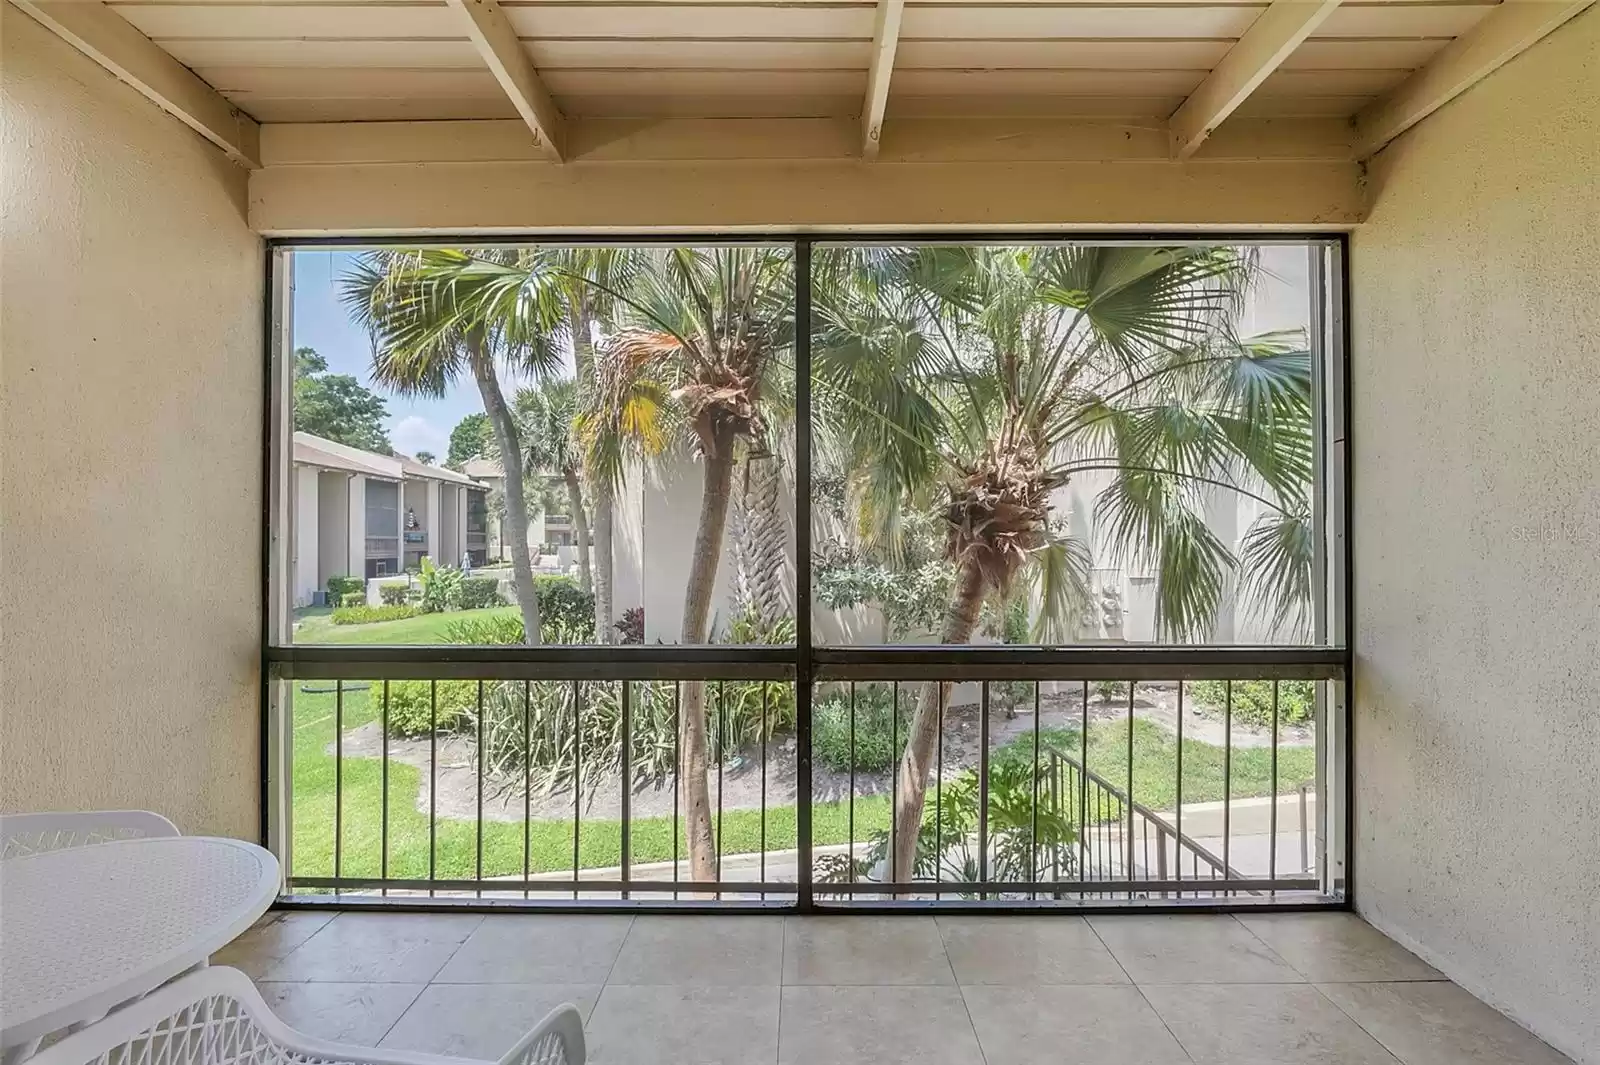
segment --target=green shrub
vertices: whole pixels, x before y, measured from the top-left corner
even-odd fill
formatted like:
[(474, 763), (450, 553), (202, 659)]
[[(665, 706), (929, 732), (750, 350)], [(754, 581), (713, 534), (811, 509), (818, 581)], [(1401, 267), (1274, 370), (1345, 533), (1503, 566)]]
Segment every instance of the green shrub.
[[(438, 730), (445, 731), (460, 727), (469, 722), (476, 710), (478, 681), (458, 680), (432, 682), (424, 680), (390, 681), (388, 692), (388, 727), (391, 734), (403, 736), (427, 735), (436, 719)], [(435, 683), (437, 687), (435, 717), (434, 688)]]
[(342, 604), (348, 594), (364, 592), (365, 582), (363, 578), (354, 576), (335, 576), (328, 578), (327, 587), (330, 603)]
[[(877, 684), (857, 684), (855, 692), (855, 769), (862, 772), (881, 772), (894, 765), (907, 735), (913, 706), (910, 699), (901, 699), (897, 725), (891, 715), (893, 699), (893, 688)], [(813, 723), (813, 756), (830, 769), (842, 772), (849, 771), (851, 764), (850, 710), (850, 693), (848, 689), (829, 694), (819, 702)]]
[(463, 576), (460, 570), (453, 567), (439, 567), (430, 558), (424, 555), (421, 564), (420, 580), (421, 590), (421, 610), (426, 613), (434, 613), (456, 608), (460, 601), (460, 589)]
[(336, 608), (332, 614), (332, 620), (335, 625), (358, 625), (401, 620), (416, 616), (419, 612), (416, 608), (408, 605), (397, 605), (369, 606), (361, 605)]
[[(1270, 727), (1272, 719), (1273, 682), (1269, 681), (1233, 681), (1232, 686), (1232, 721), (1259, 727)], [(1278, 716), (1280, 724), (1304, 724), (1313, 720), (1315, 712), (1315, 680), (1287, 680), (1278, 682)], [(1185, 687), (1186, 698), (1202, 709), (1220, 717), (1227, 712), (1227, 690), (1229, 682), (1217, 680), (1188, 682)]]
[(1095, 696), (1103, 702), (1121, 701), (1125, 702), (1129, 694), (1128, 681), (1102, 680), (1092, 681), (1092, 686)]
[(459, 605), (461, 609), (481, 609), (504, 604), (499, 592), (499, 578), (492, 576), (487, 577), (466, 577), (461, 580), (459, 587)]
[[(525, 772), (535, 788), (570, 788), (576, 768), (580, 782), (587, 790), (615, 780), (621, 768), (621, 707), (620, 682), (533, 681), (485, 684), (483, 731), (485, 764), (491, 774), (520, 786)], [(663, 780), (672, 770), (675, 747), (675, 703), (673, 682), (634, 682), (630, 698), (630, 769), (635, 785)], [(474, 730), (477, 726), (475, 701), (467, 715)], [(574, 692), (579, 712), (574, 722)]]
[(398, 606), (405, 605), (409, 589), (408, 585), (398, 584), (380, 585), (379, 592), (382, 603), (389, 606)]
[(493, 614), (485, 616), (463, 617), (450, 622), (444, 629), (444, 642), (450, 644), (502, 645), (516, 645), (524, 642), (524, 628), (521, 618), (513, 614)]
[(364, 592), (349, 592), (342, 595), (337, 606), (344, 608), (355, 608), (364, 607), (367, 603), (367, 599)]
[(548, 627), (559, 624), (580, 636), (570, 643), (594, 643), (594, 594), (583, 590), (574, 578), (562, 575), (541, 575), (534, 578), (535, 588), (539, 609), (541, 627)]

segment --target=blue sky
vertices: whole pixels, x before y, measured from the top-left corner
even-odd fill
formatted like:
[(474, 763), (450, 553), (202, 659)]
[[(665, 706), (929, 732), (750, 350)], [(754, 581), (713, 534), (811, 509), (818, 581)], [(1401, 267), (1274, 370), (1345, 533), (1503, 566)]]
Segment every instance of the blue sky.
[[(367, 334), (351, 322), (339, 298), (338, 280), (350, 267), (358, 253), (341, 249), (317, 249), (294, 251), (293, 347), (312, 347), (327, 360), (331, 372), (354, 375), (367, 387), (373, 387), (370, 374), (371, 348)], [(475, 385), (468, 379), (455, 384), (444, 398), (405, 398), (374, 388), (385, 400), (389, 414), (386, 425), (394, 449), (409, 454), (429, 450), (442, 462), (447, 452), (450, 431), (465, 415), (482, 411), (482, 404)]]

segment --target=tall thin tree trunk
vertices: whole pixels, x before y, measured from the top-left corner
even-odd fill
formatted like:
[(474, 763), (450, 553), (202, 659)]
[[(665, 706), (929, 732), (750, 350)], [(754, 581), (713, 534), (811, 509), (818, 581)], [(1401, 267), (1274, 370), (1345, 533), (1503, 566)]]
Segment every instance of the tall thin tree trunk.
[(580, 587), (585, 591), (591, 590), (591, 567), (588, 522), (579, 477), (575, 468), (569, 467), (563, 471), (563, 477), (567, 490), (575, 535)]
[(753, 446), (747, 451), (736, 519), (736, 529), (733, 544), (738, 596), (743, 607), (753, 608), (762, 625), (768, 627), (792, 612), (792, 583), (789, 578), (790, 525), (782, 509), (780, 464), (777, 455)]
[[(931, 681), (924, 684), (919, 693), (916, 710), (909, 727), (905, 750), (898, 768), (894, 800), (893, 825), (894, 846), (889, 873), (890, 882), (909, 882), (914, 874), (916, 850), (929, 777), (939, 736), (939, 706), (950, 687), (948, 682)], [(940, 635), (940, 644), (966, 644), (975, 630), (986, 590), (984, 576), (975, 564), (967, 563), (960, 567), (952, 597)]]
[(513, 567), (514, 587), (524, 627), (526, 645), (538, 645), (541, 641), (539, 613), (528, 541), (528, 521), (520, 444), (513, 416), (501, 392), (491, 356), (479, 346), (470, 355), (473, 371), (499, 450), (504, 477), (503, 490), (506, 506), (505, 523)]
[[(586, 571), (592, 569), (595, 639), (598, 644), (609, 644), (616, 640), (614, 600), (614, 487), (586, 464), (584, 474), (593, 511), (591, 562), (583, 564)], [(592, 386), (595, 367), (592, 322), (594, 318), (587, 296), (579, 291), (570, 301), (575, 362), (580, 387)]]
[[(703, 459), (703, 490), (700, 515), (686, 589), (680, 642), (685, 645), (707, 644), (711, 606), (727, 521), (734, 459), (732, 433), (717, 432)], [(717, 859), (708, 783), (709, 756), (705, 681), (683, 682), (680, 709), (681, 782), (692, 879), (698, 881), (715, 880)]]

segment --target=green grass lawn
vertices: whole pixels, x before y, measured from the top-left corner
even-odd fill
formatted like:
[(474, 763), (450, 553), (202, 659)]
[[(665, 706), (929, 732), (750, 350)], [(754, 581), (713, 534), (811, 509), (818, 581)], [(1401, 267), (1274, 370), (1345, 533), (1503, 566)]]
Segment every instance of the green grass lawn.
[(408, 645), (444, 644), (446, 627), (457, 621), (502, 616), (517, 616), (517, 608), (509, 606), (482, 610), (454, 611), (426, 614), (402, 620), (360, 625), (334, 625), (329, 610), (306, 610), (299, 613), (293, 639), (298, 644), (376, 645), (383, 644)]
[[(335, 759), (328, 750), (334, 739), (334, 694), (301, 692), (298, 685), (294, 698), (293, 876), (325, 876), (333, 874)], [(346, 757), (342, 766), (344, 799), (341, 819), (340, 874), (353, 877), (382, 876), (382, 764), (378, 759)], [(530, 823), (485, 821), (482, 827), (482, 876), (520, 875), (526, 846), (530, 872), (556, 872), (573, 868), (574, 823), (569, 819)], [(431, 873), (428, 815), (416, 807), (423, 774), (416, 766), (389, 762), (388, 877), (423, 878)], [(1171, 808), (1177, 794), (1175, 738), (1155, 724), (1136, 720), (1133, 732), (1133, 792), (1137, 802), (1156, 810)], [(437, 878), (471, 878), (478, 875), (479, 828), (474, 821), (441, 818), (435, 827), (431, 874)], [(1223, 749), (1188, 740), (1184, 741), (1184, 803), (1219, 800), (1224, 796)], [(1096, 773), (1126, 789), (1129, 765), (1127, 724), (1113, 721), (1090, 726), (1089, 765)], [(621, 825), (616, 819), (583, 818), (577, 859), (581, 869), (620, 865)], [(633, 864), (671, 860), (675, 824), (671, 817), (634, 818), (631, 831)], [(1232, 796), (1239, 799), (1270, 793), (1271, 750), (1237, 749), (1232, 756)], [(728, 811), (720, 825), (723, 854), (755, 853), (761, 849), (762, 811)], [(813, 804), (814, 843), (824, 846), (848, 841), (848, 802)], [(1278, 767), (1279, 793), (1289, 793), (1314, 774), (1314, 751), (1309, 748), (1281, 748)], [(858, 797), (854, 808), (855, 838), (863, 841), (888, 828), (889, 806), (885, 796)], [(795, 807), (786, 805), (765, 811), (767, 850), (783, 850), (796, 846)], [(346, 690), (343, 712), (346, 731), (372, 720), (378, 711), (367, 691)], [(1077, 754), (1080, 741), (1076, 730), (1045, 730), (1041, 742)], [(338, 629), (391, 628), (431, 619), (419, 618), (371, 626), (329, 627)], [(1023, 736), (1010, 746), (1031, 758), (1032, 736)], [(681, 820), (677, 822), (678, 854), (686, 856)]]

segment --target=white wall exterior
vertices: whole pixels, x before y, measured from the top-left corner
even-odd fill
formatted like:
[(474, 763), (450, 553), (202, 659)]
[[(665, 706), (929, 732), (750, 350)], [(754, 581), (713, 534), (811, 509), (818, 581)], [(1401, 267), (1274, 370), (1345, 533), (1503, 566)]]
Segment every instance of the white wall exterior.
[(319, 489), (319, 471), (313, 467), (299, 466), (294, 468), (293, 527), (294, 558), (292, 563), (293, 585), (291, 590), (294, 606), (310, 605), (313, 593), (321, 587), (319, 542), (320, 538)]
[(0, 760), (0, 811), (146, 807), (172, 817), (183, 831), (255, 838), (259, 832), (261, 414), (263, 249), (245, 222), (246, 178), (219, 151), (10, 5), (0, 3), (0, 246), (4, 355), (0, 396), (0, 600), (7, 604), (0, 636), (4, 753)]
[[(347, 501), (345, 534), (347, 538), (349, 570), (347, 575), (365, 578), (366, 572), (366, 490), (368, 478), (361, 474), (354, 474), (347, 479)], [(373, 535), (387, 535), (383, 530), (374, 530)]]
[(426, 517), (423, 523), (427, 536), (427, 552), (437, 562), (441, 561), (438, 555), (441, 546), (442, 526), (441, 514), (442, 500), (442, 485), (439, 481), (429, 480), (424, 482), (426, 494)]
[(1595, 266), (1600, 233), (1600, 8), (1592, 8), (1388, 147), (1371, 166), (1372, 214), (1353, 242), (1355, 727), (1354, 896), (1359, 911), (1385, 932), (1582, 1063), (1600, 1063), (1600, 677), (1600, 293)]

